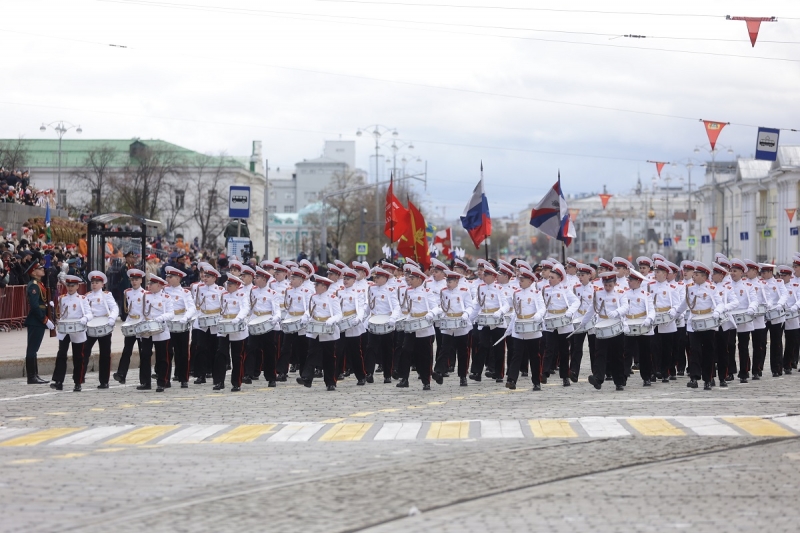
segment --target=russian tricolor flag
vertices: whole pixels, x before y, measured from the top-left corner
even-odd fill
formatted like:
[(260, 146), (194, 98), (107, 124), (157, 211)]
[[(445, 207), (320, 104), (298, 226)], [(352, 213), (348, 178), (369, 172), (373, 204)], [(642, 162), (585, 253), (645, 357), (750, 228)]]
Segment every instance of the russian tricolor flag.
[(492, 234), (491, 219), (488, 205), (488, 201), (484, 192), (483, 173), (483, 168), (481, 162), (481, 178), (474, 190), (461, 218), (462, 225), (469, 234), (476, 248), (480, 248), (480, 244), (488, 237)]
[(561, 188), (560, 175), (559, 171), (558, 181), (542, 199), (532, 210), (530, 224), (538, 229), (547, 235), (563, 242), (568, 246), (571, 244), (572, 240), (576, 236), (574, 227), (572, 226), (566, 201)]

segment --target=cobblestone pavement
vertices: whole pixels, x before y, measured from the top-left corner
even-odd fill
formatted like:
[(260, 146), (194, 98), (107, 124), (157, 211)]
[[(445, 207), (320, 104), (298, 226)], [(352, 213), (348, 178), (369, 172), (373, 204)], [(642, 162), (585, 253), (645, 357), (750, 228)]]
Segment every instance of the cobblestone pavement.
[(336, 392), (326, 392), (320, 380), (310, 389), (288, 382), (269, 389), (263, 380), (244, 386), (243, 393), (213, 392), (210, 385), (172, 388), (163, 393), (136, 391), (134, 370), (128, 385), (96, 390), (97, 374), (88, 374), (83, 393), (61, 392), (15, 380), (0, 380), (0, 531), (104, 530), (211, 531), (229, 525), (254, 529), (325, 531), (454, 531), (546, 528), (551, 531), (708, 529), (788, 531), (800, 464), (800, 376), (792, 375), (706, 391), (685, 388), (685, 379), (644, 388), (635, 374), (621, 393), (605, 387), (598, 392), (584, 380), (567, 388), (551, 382), (535, 393), (526, 386), (511, 392), (490, 379), (461, 388), (454, 376), (425, 393), (417, 380), (406, 390), (382, 382), (358, 388), (352, 378), (342, 381)]

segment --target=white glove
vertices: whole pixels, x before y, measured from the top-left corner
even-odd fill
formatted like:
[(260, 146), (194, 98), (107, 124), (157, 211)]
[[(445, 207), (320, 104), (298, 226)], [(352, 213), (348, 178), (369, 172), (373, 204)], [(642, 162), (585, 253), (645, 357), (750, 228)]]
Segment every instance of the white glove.
[(613, 310), (609, 312), (608, 311), (607, 316), (610, 318), (617, 318), (619, 317), (619, 313), (617, 310)]
[(83, 316), (85, 317), (81, 317), (80, 322), (81, 324), (86, 325), (88, 322), (89, 321), (87, 317)]
[(674, 320), (677, 314), (677, 311), (673, 308), (668, 311), (668, 316), (669, 314), (670, 319)]
[(651, 326), (653, 322), (649, 317), (644, 320), (643, 325), (646, 326), (644, 327)]
[(498, 318), (502, 317), (502, 313), (501, 310), (497, 310), (499, 311), (495, 311), (492, 315), (493, 317)]
[(714, 312), (713, 310), (712, 317), (716, 320), (718, 320), (720, 317), (720, 313), (715, 310)]
[(51, 330), (55, 329), (55, 327), (54, 323), (50, 320), (48, 319), (46, 323), (46, 325), (47, 329)]
[(756, 312), (749, 309), (744, 313), (749, 317), (754, 317)]
[(463, 312), (461, 318), (466, 321), (469, 322), (469, 314), (467, 312)]
[(630, 333), (630, 329), (627, 325), (623, 325), (623, 334), (625, 335), (629, 335)]
[(115, 318), (109, 318), (108, 323), (109, 326), (115, 326), (116, 320)]
[(429, 321), (433, 321), (435, 318), (435, 317), (434, 313), (429, 311), (425, 316), (425, 319)]
[(309, 316), (307, 315), (303, 315), (300, 322), (301, 322), (301, 325), (306, 325), (309, 321)]
[(568, 312), (567, 311), (566, 316), (568, 319), (568, 320), (572, 321), (573, 317), (573, 313)]
[(280, 323), (281, 322), (281, 318), (280, 315), (276, 315), (272, 318), (271, 322), (272, 321), (274, 325), (273, 327), (277, 327)]
[(156, 322), (163, 323), (165, 322), (165, 316), (163, 315), (161, 315), (155, 318), (155, 320)]
[(392, 318), (390, 318), (388, 322), (388, 325), (391, 326), (395, 326), (396, 324), (396, 319)]

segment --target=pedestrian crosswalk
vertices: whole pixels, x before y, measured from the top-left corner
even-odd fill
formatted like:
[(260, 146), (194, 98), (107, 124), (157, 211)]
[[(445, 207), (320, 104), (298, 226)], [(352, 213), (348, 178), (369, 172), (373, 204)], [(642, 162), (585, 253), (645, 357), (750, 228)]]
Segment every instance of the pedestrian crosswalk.
[(318, 442), (397, 441), (462, 441), (484, 439), (550, 439), (656, 437), (728, 437), (745, 436), (768, 437), (794, 437), (800, 435), (800, 416), (723, 416), (676, 416), (672, 417), (590, 417), (555, 419), (506, 420), (465, 420), (398, 422), (337, 421), (332, 423), (304, 422), (282, 422), (234, 425), (219, 424), (166, 425), (132, 426), (61, 427), (41, 429), (0, 427), (0, 447), (47, 446), (101, 446), (123, 447), (150, 445)]

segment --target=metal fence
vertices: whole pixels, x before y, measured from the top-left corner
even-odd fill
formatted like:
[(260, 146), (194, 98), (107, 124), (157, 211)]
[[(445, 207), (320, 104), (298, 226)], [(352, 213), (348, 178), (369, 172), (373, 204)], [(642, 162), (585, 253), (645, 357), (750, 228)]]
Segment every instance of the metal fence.
[[(8, 331), (22, 329), (29, 310), (29, 302), (26, 293), (26, 285), (11, 285), (4, 288), (0, 288), (0, 331)], [(54, 299), (55, 305), (58, 305), (58, 298), (66, 293), (66, 287), (59, 285), (59, 293)], [(86, 283), (80, 283), (78, 290), (78, 294), (86, 294), (87, 288)]]

